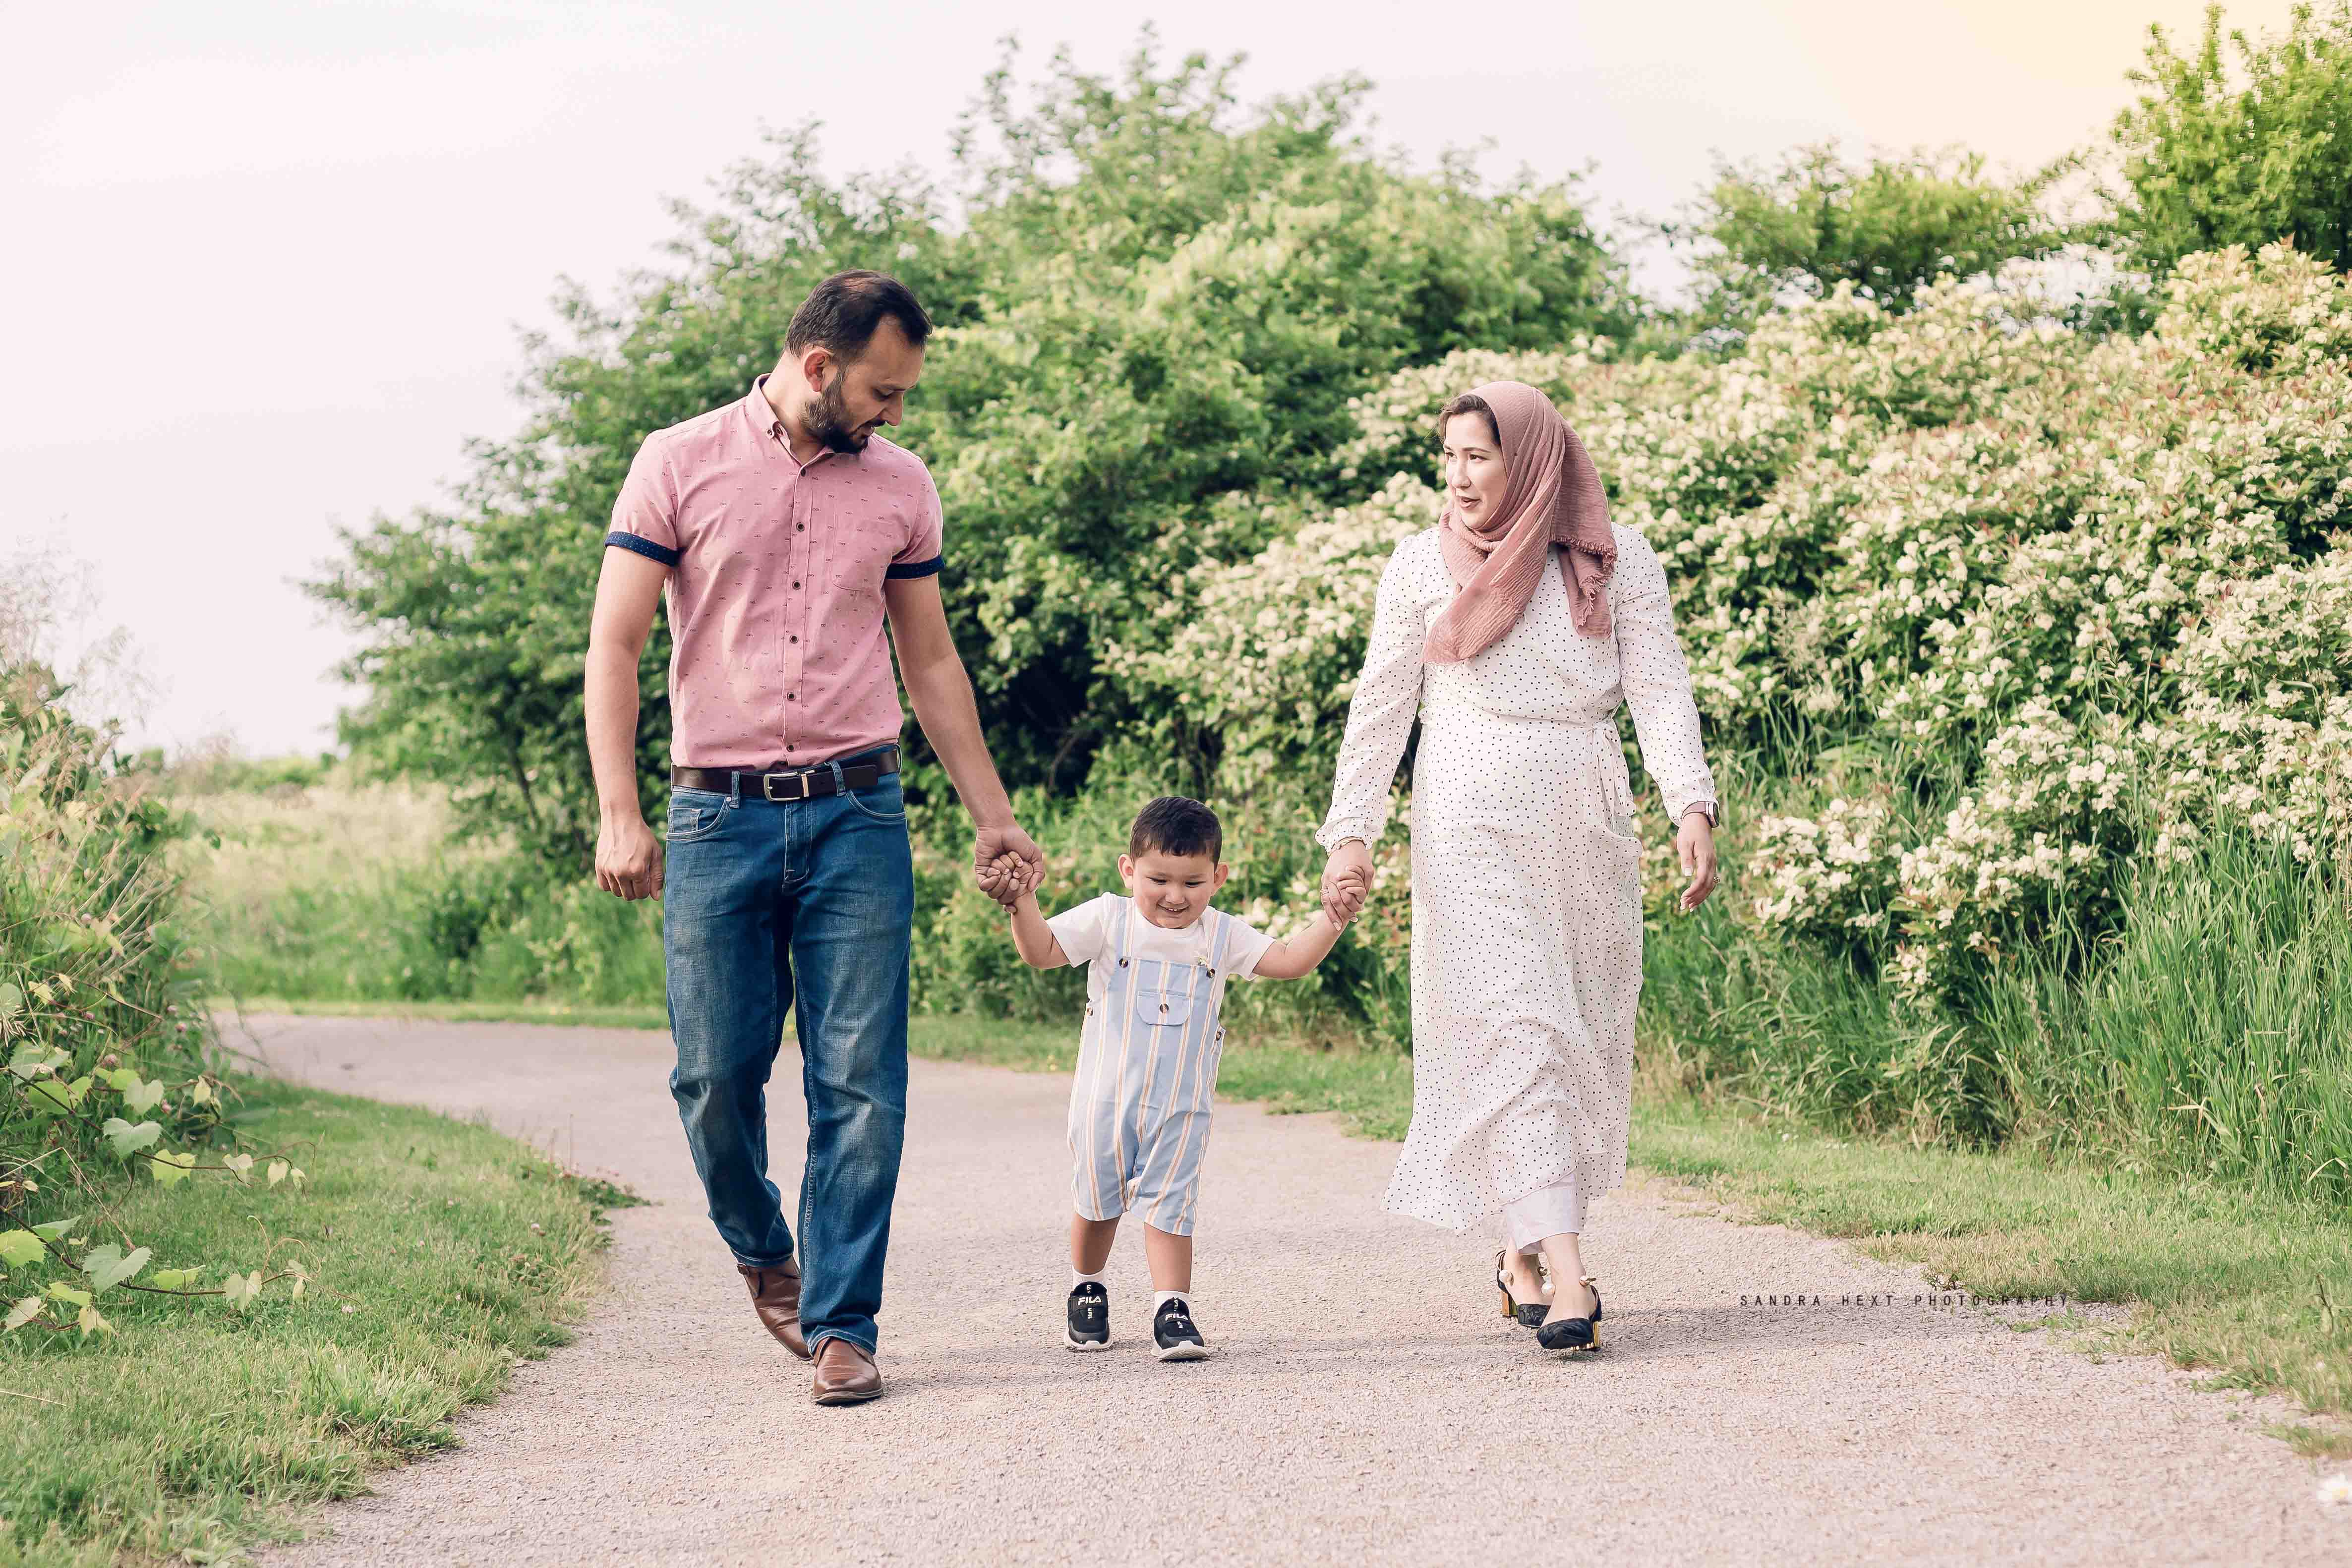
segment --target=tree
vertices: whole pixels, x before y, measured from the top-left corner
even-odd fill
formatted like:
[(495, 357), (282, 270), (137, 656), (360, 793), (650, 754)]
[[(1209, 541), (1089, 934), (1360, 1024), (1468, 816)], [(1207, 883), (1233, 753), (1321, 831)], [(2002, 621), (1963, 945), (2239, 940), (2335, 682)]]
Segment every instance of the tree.
[[(1095, 668), (1096, 647), (1148, 635), (1167, 580), (1201, 559), (1242, 559), (1265, 543), (1272, 499), (1293, 489), (1321, 497), (1340, 483), (1335, 452), (1354, 434), (1347, 402), (1397, 370), (1466, 346), (1530, 347), (1631, 328), (1636, 308), (1621, 270), (1563, 185), (1484, 189), (1456, 165), (1425, 175), (1373, 159), (1353, 132), (1366, 85), (1348, 78), (1245, 114), (1231, 90), (1235, 66), (1194, 56), (1163, 73), (1147, 38), (1119, 79), (1087, 75), (1058, 56), (1028, 108), (1019, 106), (1009, 63), (989, 76), (955, 142), (961, 221), (919, 170), (831, 183), (816, 171), (810, 132), (781, 139), (773, 162), (733, 170), (713, 211), (683, 208), (673, 271), (644, 279), (609, 309), (575, 288), (562, 301), (570, 343), (534, 345), (529, 426), (513, 443), (479, 444), (456, 506), (347, 534), (346, 557), (313, 591), (346, 613), (364, 640), (348, 672), (372, 692), (345, 725), (348, 738), (394, 767), (473, 790), (482, 823), (514, 832), (555, 864), (582, 862), (596, 826), (581, 727), (580, 675), (589, 602), (613, 497), (645, 434), (740, 394), (776, 358), (790, 312), (814, 280), (841, 267), (877, 267), (906, 278), (941, 323), (901, 440), (929, 462), (948, 507), (948, 604), (1000, 762), (1014, 781), (1076, 782), (1097, 746), (1133, 717), (1120, 690)], [(667, 766), (663, 636), (647, 657), (639, 762), (649, 806)]]
[(2065, 235), (2040, 211), (2039, 201), (2059, 168), (2012, 183), (1986, 175), (1982, 156), (1955, 149), (1850, 163), (1826, 142), (1795, 149), (1775, 167), (1718, 162), (1713, 184), (1674, 223), (1658, 225), (1670, 243), (1696, 248), (1697, 326), (1739, 332), (1784, 297), (1822, 298), (1843, 281), (1889, 309), (1905, 310), (1915, 293), (1944, 273), (1963, 278), (1993, 272), (2011, 258), (2048, 256), (2065, 243)]
[(2221, 5), (2209, 5), (2200, 43), (2191, 55), (2176, 53), (2162, 28), (2151, 26), (2145, 68), (2130, 77), (2148, 89), (2115, 120), (2111, 138), (2120, 151), (2123, 190), (2111, 192), (2113, 229), (2143, 265), (2161, 275), (2183, 256), (2238, 244), (2253, 252), (2281, 236), (2340, 270), (2352, 268), (2352, 3), (2341, 0), (2321, 19), (2307, 4), (2294, 7), (2286, 34), (2252, 42), (2238, 28), (2227, 32), (2238, 69), (2224, 61)]

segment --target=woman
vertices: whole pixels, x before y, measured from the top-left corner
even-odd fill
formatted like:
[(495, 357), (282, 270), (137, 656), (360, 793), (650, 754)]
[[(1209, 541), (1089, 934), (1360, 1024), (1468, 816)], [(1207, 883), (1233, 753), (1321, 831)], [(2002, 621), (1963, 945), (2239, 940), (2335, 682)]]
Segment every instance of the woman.
[[(1501, 1211), (1506, 1246), (1496, 1266), (1506, 1312), (1536, 1326), (1545, 1350), (1592, 1348), (1602, 1309), (1580, 1252), (1587, 1202), (1623, 1183), (1642, 944), (1641, 840), (1614, 713), (1622, 698), (1632, 706), (1644, 761), (1678, 830), (1688, 913), (1716, 886), (1716, 794), (1660, 561), (1639, 532), (1610, 524), (1601, 482), (1579, 439), (1538, 389), (1500, 381), (1453, 400), (1441, 413), (1447, 499), (1439, 525), (1401, 542), (1384, 570), (1320, 842), (1329, 852), (1322, 893), (1336, 919), (1358, 913), (1370, 882), (1370, 850), (1388, 821), (1390, 788), (1417, 711), (1423, 724), (1411, 805), (1414, 1113), (1384, 1207), (1458, 1230)], [(1548, 1310), (1535, 1260), (1539, 1253), (1551, 1280)]]

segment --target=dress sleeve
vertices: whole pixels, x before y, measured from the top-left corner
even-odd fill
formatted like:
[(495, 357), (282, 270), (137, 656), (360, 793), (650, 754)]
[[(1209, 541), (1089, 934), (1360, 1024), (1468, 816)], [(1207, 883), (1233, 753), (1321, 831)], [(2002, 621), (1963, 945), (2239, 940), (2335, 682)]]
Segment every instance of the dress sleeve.
[(1336, 770), (1331, 807), (1316, 841), (1328, 851), (1352, 838), (1374, 843), (1386, 827), (1391, 805), (1391, 789), (1419, 706), (1423, 679), (1422, 654), (1426, 628), (1421, 624), (1403, 559), (1410, 539), (1393, 551), (1379, 585), (1364, 664), (1352, 697)]
[(1667, 582), (1663, 566), (1649, 543), (1629, 530), (1622, 533), (1618, 570), (1620, 591), (1612, 618), (1623, 693), (1633, 713), (1643, 766), (1656, 782), (1671, 822), (1677, 824), (1694, 804), (1705, 804), (1719, 811), (1717, 789), (1704, 756), (1700, 722), (1684, 653), (1675, 633)]

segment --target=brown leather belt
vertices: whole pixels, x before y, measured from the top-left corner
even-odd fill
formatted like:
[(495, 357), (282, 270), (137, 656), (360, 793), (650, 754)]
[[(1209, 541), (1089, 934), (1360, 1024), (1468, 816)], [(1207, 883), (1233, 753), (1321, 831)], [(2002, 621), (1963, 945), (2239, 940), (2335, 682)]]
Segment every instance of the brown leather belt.
[(676, 767), (671, 770), (673, 786), (779, 802), (788, 802), (832, 795), (843, 789), (862, 789), (899, 770), (898, 749), (895, 744), (860, 755), (861, 760), (826, 763), (801, 768), (768, 773)]

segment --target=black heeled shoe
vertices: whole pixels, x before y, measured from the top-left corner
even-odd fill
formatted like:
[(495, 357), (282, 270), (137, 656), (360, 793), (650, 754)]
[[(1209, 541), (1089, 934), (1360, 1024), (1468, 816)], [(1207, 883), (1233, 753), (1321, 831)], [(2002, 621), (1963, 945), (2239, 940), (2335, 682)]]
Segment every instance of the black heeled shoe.
[(1540, 1325), (1549, 1309), (1545, 1303), (1538, 1301), (1520, 1303), (1512, 1295), (1503, 1267), (1507, 1253), (1498, 1250), (1496, 1261), (1495, 1280), (1502, 1299), (1502, 1315), (1516, 1322), (1522, 1326), (1535, 1328)]
[(1548, 1352), (1596, 1350), (1601, 1344), (1595, 1325), (1602, 1315), (1600, 1293), (1594, 1277), (1587, 1276), (1580, 1281), (1592, 1289), (1594, 1302), (1591, 1315), (1567, 1318), (1538, 1324), (1537, 1336), (1539, 1347)]

